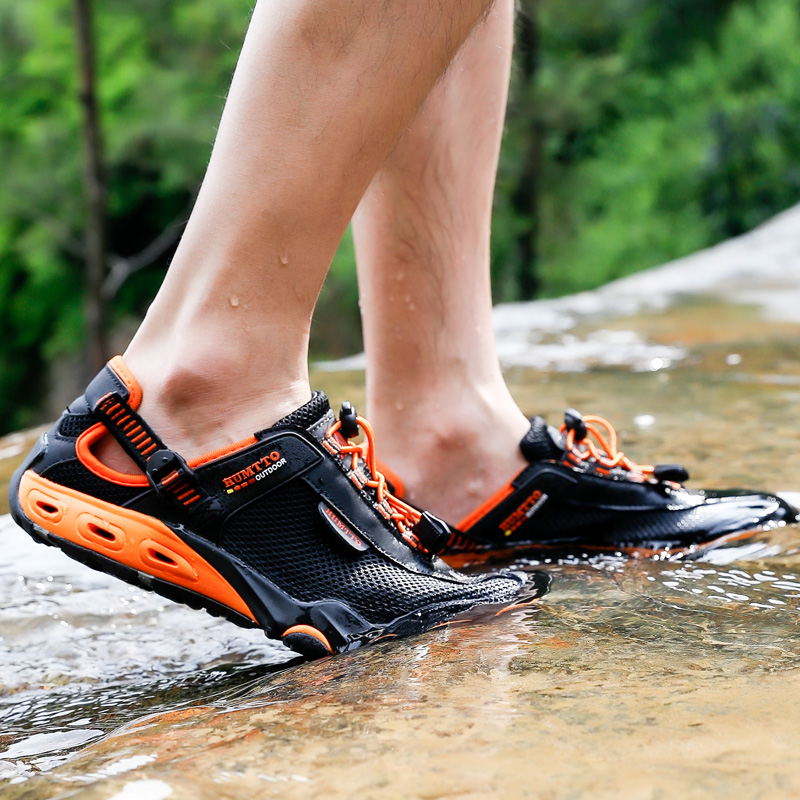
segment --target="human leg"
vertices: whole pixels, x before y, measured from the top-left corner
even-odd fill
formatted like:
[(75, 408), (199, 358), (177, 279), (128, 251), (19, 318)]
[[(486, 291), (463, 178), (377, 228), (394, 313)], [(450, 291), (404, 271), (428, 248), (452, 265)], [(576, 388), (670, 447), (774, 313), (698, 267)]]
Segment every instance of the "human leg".
[(473, 32), (371, 184), (358, 209), (354, 224), (366, 352), (368, 412), (381, 442), (381, 458), (403, 478), (409, 500), (450, 520), (459, 520), (526, 465), (517, 445), (530, 425), (508, 391), (497, 360), (492, 329), (489, 260), (491, 209), (510, 71), (514, 12), (512, 0), (500, 0)]
[[(392, 496), (378, 470), (370, 425), (344, 410), (337, 421), (322, 393), (309, 393), (305, 353), (311, 309), (336, 244), (371, 177), (484, 8), (485, 0), (351, 2), (344, 7), (329, 0), (273, 0), (258, 4), (226, 108), (204, 186), (163, 289), (124, 358), (114, 358), (39, 441), (11, 481), (10, 504), (15, 521), (32, 536), (97, 569), (248, 626), (257, 626), (304, 654), (321, 655), (424, 629), (478, 605), (514, 602), (526, 581), (518, 574), (461, 575), (434, 558), (449, 533), (443, 525)], [(108, 434), (134, 464), (124, 473), (116, 469), (113, 451), (97, 451)], [(362, 430), (369, 447), (351, 441)]]
[(538, 418), (528, 422), (511, 398), (500, 371), (492, 336), (489, 272), (489, 231), (492, 199), (509, 73), (513, 9), (510, 1), (502, 0), (475, 30), (373, 181), (359, 207), (354, 224), (367, 360), (368, 411), (381, 441), (381, 457), (402, 480), (408, 501), (429, 509), (462, 529), (450, 542), (450, 549), (530, 543), (564, 546), (646, 549), (705, 545), (742, 532), (791, 520), (796, 512), (777, 498), (758, 493), (721, 495), (693, 494), (679, 485), (686, 476), (682, 468), (640, 466), (624, 458), (604, 421), (570, 415), (571, 429), (559, 434)]
[(487, 0), (437, 0), (433, 2), (310, 2), (258, 2), (226, 104), (204, 185), (164, 284), (125, 356), (144, 389), (143, 411), (168, 441), (191, 455), (235, 441), (309, 398), (306, 353), (311, 314), (321, 284), (345, 227), (372, 176), (487, 4)]

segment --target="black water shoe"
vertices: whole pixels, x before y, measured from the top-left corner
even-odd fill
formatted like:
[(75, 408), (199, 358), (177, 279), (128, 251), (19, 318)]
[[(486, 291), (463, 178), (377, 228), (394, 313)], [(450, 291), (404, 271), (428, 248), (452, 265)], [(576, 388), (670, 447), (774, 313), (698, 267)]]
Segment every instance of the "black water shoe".
[(618, 550), (644, 555), (657, 551), (707, 547), (796, 520), (799, 512), (777, 496), (751, 491), (696, 491), (683, 486), (689, 476), (685, 468), (677, 464), (643, 465), (634, 463), (618, 450), (615, 430), (605, 419), (568, 410), (560, 431), (547, 425), (541, 417), (535, 417), (519, 447), (530, 465), (453, 528), (445, 553), (508, 548), (521, 545), (579, 552), (585, 550)]
[[(94, 568), (248, 627), (260, 627), (271, 637), (310, 657), (342, 652), (372, 641), (419, 632), (469, 610), (526, 602), (545, 591), (549, 580), (542, 573), (526, 577), (510, 572), (468, 576), (451, 569), (435, 555), (446, 543), (450, 530), (433, 516), (416, 511), (392, 495), (376, 466), (370, 426), (347, 405), (337, 421), (323, 393), (277, 423), (236, 444), (188, 462), (167, 447), (137, 412), (143, 392), (120, 356), (109, 363), (37, 444), (11, 481), (11, 515), (36, 540), (53, 546)], [(98, 460), (94, 447), (111, 433), (141, 470), (137, 475), (117, 472)], [(352, 442), (360, 430), (366, 437), (364, 445)]]

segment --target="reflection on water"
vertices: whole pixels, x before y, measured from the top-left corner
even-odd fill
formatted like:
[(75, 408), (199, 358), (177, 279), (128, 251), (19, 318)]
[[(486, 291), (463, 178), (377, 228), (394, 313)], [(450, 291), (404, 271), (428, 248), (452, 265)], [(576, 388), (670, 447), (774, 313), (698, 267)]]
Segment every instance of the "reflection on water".
[[(55, 797), (75, 785), (104, 790), (88, 797), (111, 797), (128, 785), (143, 793), (153, 781), (178, 796), (205, 797), (353, 795), (458, 797), (527, 796), (514, 777), (523, 763), (538, 771), (549, 797), (610, 797), (640, 769), (631, 763), (612, 768), (599, 756), (610, 737), (656, 763), (649, 779), (665, 780), (665, 756), (676, 746), (698, 794), (743, 777), (725, 759), (748, 764), (747, 796), (780, 796), (780, 786), (800, 787), (788, 744), (798, 732), (791, 698), (798, 692), (800, 581), (800, 535), (788, 527), (686, 562), (610, 557), (547, 559), (556, 582), (547, 602), (477, 625), (464, 625), (314, 663), (289, 662), (292, 654), (254, 631), (244, 631), (75, 566), (60, 554), (16, 538), (15, 562), (24, 566), (24, 579), (6, 565), (0, 578), (4, 601), (0, 678), (6, 692), (0, 704), (0, 769), (8, 797)], [(761, 771), (752, 772), (750, 746), (735, 725), (752, 728), (752, 717), (784, 726), (786, 734), (760, 750)], [(518, 557), (515, 569), (541, 569), (541, 561)], [(580, 757), (589, 771), (576, 775), (573, 760)], [(417, 796), (418, 779), (430, 791)]]
[[(800, 793), (798, 694), (800, 690), (800, 532), (792, 525), (683, 558), (573, 557), (536, 559), (529, 552), (505, 560), (520, 569), (550, 569), (554, 590), (542, 603), (483, 622), (466, 624), (312, 663), (303, 663), (279, 644), (86, 569), (57, 551), (34, 544), (6, 518), (0, 519), (4, 557), (0, 572), (0, 783), (4, 798), (131, 798), (354, 797), (420, 797), (655, 798), (720, 796), (782, 798)], [(798, 488), (797, 393), (786, 381), (800, 372), (788, 359), (788, 332), (778, 326), (751, 343), (704, 336), (713, 325), (692, 307), (642, 322), (643, 336), (688, 350), (681, 367), (647, 374), (607, 369), (587, 375), (513, 372), (510, 384), (525, 409), (556, 417), (569, 404), (617, 421), (633, 459), (685, 460), (697, 484)], [(336, 400), (361, 393), (351, 376), (328, 374), (322, 382)], [(668, 334), (695, 319), (694, 342)]]
[(240, 629), (218, 619), (199, 614), (73, 562), (56, 549), (39, 546), (18, 531), (8, 516), (0, 519), (5, 558), (0, 566), (0, 605), (2, 609), (0, 667), (0, 777), (31, 773), (26, 767), (51, 768), (68, 752), (141, 715), (222, 698), (240, 691), (244, 681), (296, 659), (294, 654), (257, 631)]

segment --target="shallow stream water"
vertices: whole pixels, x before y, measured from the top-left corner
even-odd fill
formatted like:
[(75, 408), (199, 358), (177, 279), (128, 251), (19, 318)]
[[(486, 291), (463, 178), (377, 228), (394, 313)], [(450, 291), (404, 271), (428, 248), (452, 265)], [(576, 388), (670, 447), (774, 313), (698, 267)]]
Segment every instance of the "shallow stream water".
[[(572, 557), (544, 564), (554, 575), (553, 591), (535, 607), (307, 664), (277, 643), (90, 571), (53, 549), (34, 544), (4, 516), (0, 521), (4, 557), (0, 569), (0, 791), (4, 798), (97, 798), (123, 800), (266, 797), (455, 798), (658, 798), (689, 797), (782, 798), (800, 796), (800, 636), (800, 532), (792, 525), (690, 558)], [(618, 426), (626, 453), (639, 460), (682, 461), (691, 469), (693, 486), (747, 486), (788, 492), (800, 489), (797, 412), (800, 390), (796, 324), (769, 321), (758, 309), (710, 300), (695, 300), (650, 315), (582, 322), (569, 332), (578, 343), (634, 333), (643, 342), (681, 354), (673, 362), (660, 356), (610, 365), (576, 359), (571, 372), (508, 371), (511, 387), (525, 410), (557, 420), (566, 405), (606, 416)], [(316, 377), (335, 402), (347, 396), (363, 401), (363, 374), (325, 372)], [(6, 475), (27, 445), (23, 436), (0, 441), (0, 475)], [(543, 559), (521, 554), (511, 560), (521, 568), (542, 568)]]

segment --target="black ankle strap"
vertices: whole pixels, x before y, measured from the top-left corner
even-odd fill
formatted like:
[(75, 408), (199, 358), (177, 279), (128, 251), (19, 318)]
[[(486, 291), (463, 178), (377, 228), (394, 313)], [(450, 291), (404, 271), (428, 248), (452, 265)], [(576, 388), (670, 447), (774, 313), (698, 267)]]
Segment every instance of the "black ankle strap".
[(131, 406), (128, 401), (130, 394), (129, 389), (108, 364), (87, 387), (85, 396), (91, 410), (143, 472), (147, 475), (150, 485), (159, 496), (183, 506), (193, 505), (206, 496), (194, 473), (180, 455), (168, 449), (148, 424)]
[(87, 386), (85, 397), (91, 411), (100, 420), (142, 471), (145, 472), (148, 459), (154, 452), (166, 448), (160, 439), (145, 421), (129, 404), (130, 389), (108, 363)]
[(99, 399), (92, 409), (94, 413), (106, 426), (109, 431), (142, 471), (146, 471), (147, 463), (151, 455), (157, 451), (166, 449), (160, 439), (140, 415), (130, 407), (126, 399), (116, 392), (111, 391)]

